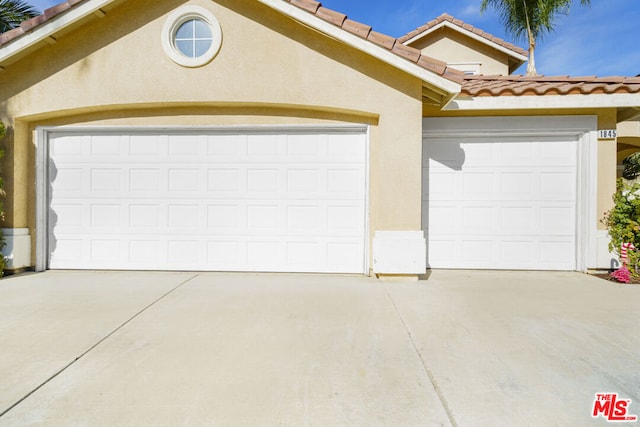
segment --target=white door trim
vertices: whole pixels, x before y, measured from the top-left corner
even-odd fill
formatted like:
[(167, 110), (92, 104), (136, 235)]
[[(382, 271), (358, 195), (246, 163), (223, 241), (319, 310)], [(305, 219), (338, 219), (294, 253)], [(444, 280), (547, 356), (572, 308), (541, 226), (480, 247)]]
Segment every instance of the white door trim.
[(423, 118), (423, 138), (443, 137), (447, 138), (458, 137), (482, 137), (527, 136), (541, 137), (550, 136), (574, 136), (578, 139), (576, 229), (576, 267), (578, 271), (587, 271), (588, 265), (595, 265), (597, 253), (597, 116), (540, 116), (496, 117)]
[(255, 133), (270, 134), (285, 133), (289, 134), (302, 133), (322, 133), (363, 134), (365, 138), (365, 168), (364, 197), (365, 203), (364, 216), (364, 233), (363, 274), (368, 274), (370, 267), (370, 220), (370, 126), (362, 124), (331, 124), (327, 125), (249, 125), (227, 126), (45, 126), (37, 127), (35, 131), (36, 155), (36, 258), (35, 267), (36, 271), (44, 271), (49, 267), (48, 240), (48, 221), (50, 197), (49, 178), (50, 139), (53, 135), (63, 133), (120, 133), (124, 132), (137, 134), (154, 133), (194, 133), (226, 134), (239, 133), (248, 134)]

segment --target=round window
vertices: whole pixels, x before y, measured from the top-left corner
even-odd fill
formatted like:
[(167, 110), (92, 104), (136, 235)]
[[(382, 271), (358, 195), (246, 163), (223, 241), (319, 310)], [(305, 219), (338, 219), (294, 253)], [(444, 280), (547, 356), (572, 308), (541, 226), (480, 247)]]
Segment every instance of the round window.
[(205, 65), (215, 57), (221, 47), (222, 37), (220, 26), (215, 17), (207, 10), (197, 6), (188, 6), (176, 10), (170, 15), (165, 23), (162, 36), (163, 47), (168, 56), (175, 62), (182, 66), (195, 67)]

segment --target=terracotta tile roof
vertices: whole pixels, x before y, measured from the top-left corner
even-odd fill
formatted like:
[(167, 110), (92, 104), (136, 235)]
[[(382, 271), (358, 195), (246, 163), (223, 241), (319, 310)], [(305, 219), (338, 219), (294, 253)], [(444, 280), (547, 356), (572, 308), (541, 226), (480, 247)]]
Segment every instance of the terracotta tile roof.
[[(322, 7), (321, 3), (313, 0), (282, 0), (308, 12), (323, 20), (343, 29), (348, 32), (386, 49), (397, 55), (447, 79), (461, 84), (464, 74), (457, 70), (448, 67), (446, 63), (421, 54), (419, 50), (402, 45), (398, 40), (392, 37), (373, 31), (371, 26), (348, 19), (346, 15), (330, 9)], [(86, 0), (68, 0), (48, 9), (41, 15), (23, 22), (19, 27), (0, 35), (0, 46), (10, 42), (38, 26), (63, 13)]]
[(19, 27), (17, 27), (7, 32), (0, 34), (0, 46), (8, 43), (39, 26), (86, 0), (67, 0), (45, 10), (43, 14), (22, 22)]
[(359, 37), (367, 40), (379, 46), (389, 50), (393, 53), (449, 80), (453, 81), (457, 83), (462, 83), (465, 74), (455, 69), (448, 67), (446, 63), (422, 54), (420, 50), (403, 45), (398, 39), (373, 31), (371, 26), (350, 20), (346, 15), (327, 8), (323, 7), (321, 3), (314, 0), (283, 0), (318, 17)]
[(400, 43), (404, 43), (413, 38), (439, 25), (444, 22), (448, 22), (498, 45), (514, 52), (520, 55), (526, 56), (528, 55), (528, 51), (504, 40), (494, 36), (482, 30), (453, 17), (445, 13), (397, 39)]
[(473, 97), (522, 96), (569, 95), (614, 94), (631, 94), (640, 93), (640, 77), (601, 77), (591, 76), (581, 77), (559, 76), (524, 76), (520, 75), (500, 76), (491, 76), (477, 75), (475, 76), (466, 76), (459, 96), (469, 96)]

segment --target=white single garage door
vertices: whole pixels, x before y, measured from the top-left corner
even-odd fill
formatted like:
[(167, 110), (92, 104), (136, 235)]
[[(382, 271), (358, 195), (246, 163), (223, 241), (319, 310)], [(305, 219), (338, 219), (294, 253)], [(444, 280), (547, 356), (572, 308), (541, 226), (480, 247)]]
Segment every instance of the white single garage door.
[(366, 190), (366, 134), (363, 128), (346, 129), (314, 131), (290, 129), (242, 131), (216, 130), (194, 131), (52, 132), (49, 137), (49, 158), (48, 267), (54, 269), (127, 269), (310, 272), (365, 272)]
[(541, 270), (576, 270), (576, 232), (577, 136), (542, 137), (508, 136), (481, 137), (464, 135), (457, 137), (426, 137), (424, 141), (423, 174), (423, 226), (428, 241), (427, 262), (431, 268), (526, 269)]

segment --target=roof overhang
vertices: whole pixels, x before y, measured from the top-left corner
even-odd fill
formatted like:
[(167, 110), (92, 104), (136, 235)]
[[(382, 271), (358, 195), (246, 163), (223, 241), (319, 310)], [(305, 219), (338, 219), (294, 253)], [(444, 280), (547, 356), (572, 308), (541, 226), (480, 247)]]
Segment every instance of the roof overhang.
[(615, 108), (618, 112), (618, 121), (628, 120), (640, 116), (640, 93), (633, 93), (629, 94), (601, 94), (567, 95), (521, 96), (494, 96), (460, 97), (451, 101), (442, 111), (500, 111), (517, 110), (586, 109)]
[(447, 28), (473, 39), (490, 47), (513, 58), (522, 64), (528, 60), (526, 56), (498, 44), (488, 39), (458, 26), (448, 21), (444, 21), (426, 30), (404, 42), (405, 45), (409, 45), (421, 39), (426, 36), (443, 28)]
[(380, 60), (400, 70), (420, 79), (427, 84), (428, 90), (439, 95), (443, 106), (460, 93), (461, 85), (438, 75), (423, 68), (418, 65), (400, 57), (388, 50), (378, 46), (362, 38), (350, 33), (303, 10), (283, 0), (257, 0), (261, 3), (286, 15), (304, 25), (314, 29), (330, 37)]
[(37, 46), (44, 42), (49, 43), (55, 43), (55, 35), (65, 29), (79, 21), (92, 15), (100, 17), (105, 13), (100, 10), (116, 0), (88, 0), (80, 3), (64, 13), (62, 13), (28, 31), (24, 34), (17, 38), (0, 47), (0, 68), (5, 62), (10, 62), (13, 58), (29, 51), (32, 47)]
[(574, 109), (597, 108), (630, 108), (640, 106), (640, 93), (632, 94), (608, 94), (566, 95), (524, 96), (498, 96), (492, 97), (486, 96), (482, 96), (470, 98), (459, 98), (452, 101), (444, 110), (449, 111), (459, 110), (464, 111), (495, 110), (524, 109)]

